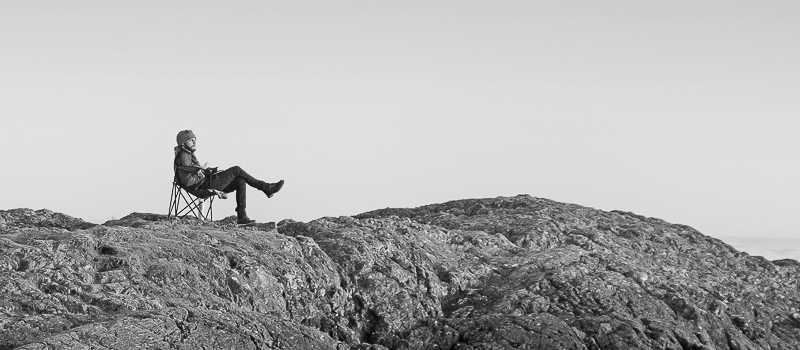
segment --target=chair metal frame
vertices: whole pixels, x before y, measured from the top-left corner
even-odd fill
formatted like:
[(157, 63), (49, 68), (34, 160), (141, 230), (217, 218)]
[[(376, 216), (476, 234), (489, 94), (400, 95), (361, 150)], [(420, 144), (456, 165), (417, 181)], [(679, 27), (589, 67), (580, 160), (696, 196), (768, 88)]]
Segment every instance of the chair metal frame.
[[(192, 215), (202, 220), (213, 221), (213, 201), (215, 196), (211, 195), (204, 197), (200, 197), (191, 193), (180, 185), (175, 178), (173, 183), (168, 214), (168, 219), (174, 218), (182, 218), (188, 215)], [(203, 207), (206, 202), (209, 202), (204, 213)]]

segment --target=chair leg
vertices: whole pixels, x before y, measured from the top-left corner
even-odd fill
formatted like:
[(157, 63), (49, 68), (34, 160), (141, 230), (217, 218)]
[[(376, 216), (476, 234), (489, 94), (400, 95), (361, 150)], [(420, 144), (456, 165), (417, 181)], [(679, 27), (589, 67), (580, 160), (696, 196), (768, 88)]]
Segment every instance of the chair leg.
[(209, 202), (207, 216), (209, 221), (213, 221), (213, 206), (214, 196), (210, 197)]
[(182, 218), (190, 214), (205, 221), (213, 221), (213, 196), (203, 199), (196, 197), (180, 188), (177, 184), (173, 183), (173, 190), (170, 199), (170, 205), (168, 213), (168, 218)]
[(192, 215), (196, 217), (200, 217), (202, 213), (200, 208), (198, 208), (200, 201), (198, 198), (192, 196), (191, 201), (187, 201), (187, 207), (188, 211), (187, 214), (191, 213)]
[(173, 183), (171, 194), (169, 207), (168, 214), (168, 219), (171, 219), (174, 215), (177, 219), (178, 209), (179, 196), (178, 191), (180, 190), (177, 184)]
[[(185, 204), (181, 207), (183, 208), (177, 207), (181, 209), (179, 211), (178, 209), (176, 216), (179, 217), (185, 217), (192, 209), (191, 205), (192, 203), (187, 196), (191, 196), (187, 193), (185, 194), (183, 190), (179, 191), (180, 198), (182, 198)], [(180, 204), (180, 199), (179, 202)]]

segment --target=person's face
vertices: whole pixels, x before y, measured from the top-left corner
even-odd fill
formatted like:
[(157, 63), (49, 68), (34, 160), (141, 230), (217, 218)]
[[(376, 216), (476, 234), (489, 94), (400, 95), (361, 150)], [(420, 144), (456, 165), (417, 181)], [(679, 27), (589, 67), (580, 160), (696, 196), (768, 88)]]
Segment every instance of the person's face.
[(196, 138), (191, 138), (184, 143), (184, 145), (187, 149), (194, 150), (196, 149)]

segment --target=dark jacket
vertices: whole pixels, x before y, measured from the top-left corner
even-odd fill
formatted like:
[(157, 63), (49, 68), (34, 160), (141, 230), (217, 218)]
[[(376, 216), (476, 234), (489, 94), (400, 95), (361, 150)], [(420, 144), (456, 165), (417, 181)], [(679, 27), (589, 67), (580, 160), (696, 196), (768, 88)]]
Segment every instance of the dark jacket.
[(174, 168), (176, 175), (176, 179), (181, 186), (187, 188), (192, 188), (202, 183), (204, 179), (197, 175), (197, 171), (201, 168), (199, 162), (194, 154), (194, 152), (189, 150), (182, 146), (176, 146), (175, 151)]

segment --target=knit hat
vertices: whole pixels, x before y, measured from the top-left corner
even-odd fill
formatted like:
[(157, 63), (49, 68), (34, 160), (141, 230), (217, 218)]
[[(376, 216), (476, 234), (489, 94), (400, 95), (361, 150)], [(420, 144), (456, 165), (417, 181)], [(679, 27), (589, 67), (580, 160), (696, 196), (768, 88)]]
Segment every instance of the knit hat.
[(191, 130), (182, 130), (184, 131), (180, 131), (177, 135), (177, 143), (179, 146), (184, 144), (187, 141), (193, 138), (195, 138), (195, 136)]

